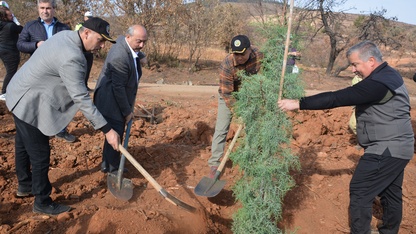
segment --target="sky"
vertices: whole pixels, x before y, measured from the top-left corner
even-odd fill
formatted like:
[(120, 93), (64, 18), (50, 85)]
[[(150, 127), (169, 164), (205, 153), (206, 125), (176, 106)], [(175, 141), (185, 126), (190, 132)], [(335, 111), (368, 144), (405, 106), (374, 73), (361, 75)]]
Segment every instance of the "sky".
[[(347, 13), (364, 14), (368, 14), (375, 11), (379, 11), (383, 8), (387, 10), (385, 17), (388, 18), (393, 17), (397, 17), (399, 22), (402, 22), (410, 24), (416, 25), (416, 0), (347, 0), (346, 3), (341, 6), (337, 10), (342, 10)], [(351, 8), (355, 8), (357, 9), (345, 10)]]

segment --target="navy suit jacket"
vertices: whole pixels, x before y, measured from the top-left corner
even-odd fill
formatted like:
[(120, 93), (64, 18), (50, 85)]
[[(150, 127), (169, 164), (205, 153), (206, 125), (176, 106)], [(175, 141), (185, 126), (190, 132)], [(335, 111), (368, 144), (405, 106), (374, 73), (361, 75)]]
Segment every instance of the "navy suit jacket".
[[(26, 53), (33, 54), (37, 48), (36, 44), (40, 41), (45, 41), (48, 39), (46, 30), (41, 21), (40, 17), (37, 19), (29, 22), (24, 26), (22, 31), (19, 36), (17, 43), (17, 47), (20, 52)], [(54, 17), (55, 23), (53, 29), (52, 36), (59, 32), (65, 30), (70, 30), (69, 26), (58, 21), (58, 19)]]
[(120, 121), (124, 121), (126, 116), (132, 113), (136, 96), (138, 89), (138, 83), (142, 73), (140, 63), (138, 64), (139, 68), (138, 77), (136, 73), (136, 68), (132, 53), (126, 41), (124, 36), (120, 36), (117, 40), (117, 43), (112, 46), (107, 56), (101, 72), (98, 79), (94, 94), (94, 102), (100, 112), (102, 113), (105, 118), (109, 118)]

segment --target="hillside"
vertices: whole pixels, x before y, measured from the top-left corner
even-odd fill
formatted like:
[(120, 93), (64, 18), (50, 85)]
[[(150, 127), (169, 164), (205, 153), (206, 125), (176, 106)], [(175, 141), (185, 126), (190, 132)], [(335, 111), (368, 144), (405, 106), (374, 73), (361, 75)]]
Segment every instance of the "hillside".
[[(217, 86), (209, 86), (153, 84), (163, 77), (167, 81), (178, 84), (193, 83), (215, 84), (217, 78), (216, 69), (212, 68), (192, 75), (185, 71), (161, 67), (159, 71), (144, 69), (144, 75), (136, 103), (155, 113), (158, 123), (153, 125), (147, 118), (137, 118), (134, 122), (128, 150), (161, 186), (174, 196), (198, 209), (196, 213), (191, 213), (166, 201), (130, 163), (125, 164), (129, 171), (124, 177), (131, 179), (135, 188), (133, 198), (128, 202), (118, 200), (107, 190), (107, 179), (100, 169), (103, 134), (91, 128), (80, 112), (69, 125), (69, 129), (79, 140), (71, 145), (51, 137), (52, 151), (50, 177), (54, 188), (52, 198), (74, 208), (70, 213), (54, 217), (41, 216), (32, 213), (33, 198), (18, 199), (14, 197), (17, 187), (16, 177), (14, 171), (14, 136), (15, 130), (11, 114), (6, 109), (4, 102), (0, 102), (0, 189), (2, 195), (0, 199), (0, 233), (191, 233), (231, 233), (232, 214), (240, 207), (235, 201), (231, 189), (238, 176), (238, 168), (228, 161), (221, 179), (227, 181), (225, 188), (217, 197), (209, 198), (196, 196), (193, 192), (194, 186), (208, 173), (207, 160), (210, 155), (210, 144), (217, 111)], [(348, 203), (348, 184), (355, 166), (363, 151), (356, 148), (355, 137), (348, 131), (347, 122), (352, 109), (347, 107), (325, 111), (306, 111), (291, 115), (295, 123), (292, 147), (301, 160), (302, 170), (293, 174), (297, 183), (285, 201), (283, 220), (279, 225), (284, 230), (299, 233), (348, 233), (347, 211)], [(416, 186), (416, 165), (414, 159), (406, 169), (404, 187), (404, 214), (401, 233), (416, 233), (415, 193), (412, 188)], [(349, 85), (350, 79), (326, 77), (315, 71), (307, 71), (301, 76), (311, 93)], [(416, 83), (406, 78), (406, 83), (415, 101), (416, 95)], [(93, 74), (97, 74), (102, 62), (96, 61)], [(146, 115), (141, 107), (136, 106), (137, 115)], [(229, 137), (233, 136), (236, 126), (232, 125)], [(373, 226), (378, 221), (375, 215)], [(94, 79), (89, 86), (94, 87)]]

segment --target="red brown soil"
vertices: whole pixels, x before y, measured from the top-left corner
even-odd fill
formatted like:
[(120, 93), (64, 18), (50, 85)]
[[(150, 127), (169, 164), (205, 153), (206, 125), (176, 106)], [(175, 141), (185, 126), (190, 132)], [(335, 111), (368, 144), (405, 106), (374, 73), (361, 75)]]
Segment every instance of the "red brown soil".
[[(231, 188), (238, 177), (237, 167), (228, 162), (221, 178), (227, 182), (222, 192), (214, 198), (201, 197), (194, 194), (193, 189), (208, 172), (207, 161), (210, 155), (210, 144), (217, 113), (217, 86), (194, 86), (198, 84), (217, 84), (216, 67), (193, 74), (177, 69), (164, 68), (157, 71), (146, 68), (139, 90), (136, 108), (137, 118), (133, 125), (128, 150), (159, 184), (174, 196), (198, 209), (194, 214), (167, 202), (129, 162), (125, 165), (129, 171), (124, 177), (131, 179), (134, 185), (133, 197), (127, 202), (116, 199), (107, 188), (107, 178), (100, 170), (103, 135), (100, 131), (94, 131), (82, 114), (78, 113), (69, 125), (69, 131), (79, 139), (74, 143), (67, 143), (53, 137), (50, 141), (52, 148), (49, 176), (53, 186), (52, 198), (56, 201), (73, 207), (71, 212), (52, 217), (32, 213), (33, 197), (21, 199), (15, 197), (17, 186), (14, 162), (14, 142), (15, 128), (11, 114), (4, 103), (0, 101), (0, 233), (193, 233), (231, 233), (232, 215), (241, 205), (235, 201)], [(301, 161), (302, 170), (293, 174), (297, 185), (286, 197), (283, 219), (279, 225), (282, 229), (299, 233), (349, 233), (347, 212), (349, 200), (348, 191), (349, 181), (363, 149), (357, 149), (354, 135), (348, 129), (347, 123), (351, 112), (350, 106), (326, 111), (301, 111), (290, 114), (294, 124), (292, 148)], [(413, 159), (406, 168), (403, 188), (404, 212), (400, 234), (416, 233), (416, 165)], [(302, 75), (309, 93), (325, 90), (332, 90), (350, 85), (350, 78), (335, 78), (308, 71)], [(152, 124), (148, 118), (138, 117), (146, 114), (139, 105), (156, 114), (157, 124)], [(416, 96), (416, 84), (407, 77), (406, 84), (412, 96)], [(157, 85), (153, 83), (162, 78), (170, 84), (182, 84), (191, 81), (194, 85)], [(102, 61), (96, 61), (91, 77), (97, 77)], [(374, 228), (378, 220), (376, 211), (372, 224)], [(233, 125), (228, 138), (232, 136), (237, 126)], [(95, 84), (92, 78), (90, 88)], [(3, 78), (4, 68), (0, 72)], [(416, 103), (412, 100), (413, 109)], [(416, 114), (412, 109), (412, 117)]]

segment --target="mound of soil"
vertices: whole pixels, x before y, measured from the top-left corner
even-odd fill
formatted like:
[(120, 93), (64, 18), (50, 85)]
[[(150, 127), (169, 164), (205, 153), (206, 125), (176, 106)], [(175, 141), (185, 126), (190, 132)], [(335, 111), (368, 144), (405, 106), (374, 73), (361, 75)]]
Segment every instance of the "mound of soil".
[[(70, 212), (53, 217), (32, 213), (33, 197), (16, 199), (17, 182), (14, 163), (14, 142), (15, 128), (11, 114), (7, 109), (4, 102), (0, 102), (0, 233), (231, 233), (232, 215), (240, 206), (233, 196), (231, 188), (239, 176), (238, 168), (228, 161), (221, 178), (228, 183), (218, 196), (211, 198), (196, 196), (193, 190), (203, 176), (208, 174), (207, 160), (210, 156), (210, 145), (217, 113), (217, 86), (191, 86), (190, 83), (210, 85), (217, 83), (216, 68), (198, 73), (190, 74), (186, 71), (172, 73), (171, 69), (144, 69), (144, 74), (136, 102), (136, 118), (133, 124), (128, 151), (165, 190), (177, 198), (196, 208), (196, 212), (190, 212), (169, 202), (127, 161), (125, 166), (129, 171), (123, 175), (131, 180), (134, 186), (132, 198), (128, 201), (122, 201), (114, 197), (107, 188), (107, 177), (100, 171), (101, 155), (104, 137), (102, 133), (93, 129), (82, 114), (78, 113), (68, 127), (69, 131), (77, 137), (77, 142), (69, 143), (52, 137), (50, 141), (52, 149), (49, 174), (53, 187), (52, 198), (56, 201), (73, 207)], [(292, 148), (300, 158), (302, 169), (294, 174), (296, 186), (286, 197), (282, 223), (278, 224), (282, 229), (299, 233), (349, 233), (348, 220), (348, 186), (354, 169), (363, 150), (357, 147), (355, 137), (348, 129), (348, 122), (351, 112), (350, 106), (336, 109), (321, 111), (300, 111), (289, 115), (294, 124)], [(403, 189), (404, 197), (404, 213), (400, 233), (416, 233), (416, 189), (416, 165), (413, 159), (406, 169)], [(302, 74), (309, 93), (325, 90), (331, 90), (350, 84), (350, 78), (330, 78), (312, 74)], [(375, 204), (373, 224), (374, 229), (378, 221), (380, 211)], [(100, 62), (95, 61), (92, 77), (98, 77)], [(414, 82), (406, 81), (411, 94), (416, 88)], [(164, 78), (171, 84), (189, 84), (183, 85), (154, 84)], [(237, 127), (233, 123), (228, 138), (232, 138)], [(90, 87), (94, 87), (95, 80), (91, 79)], [(156, 118), (150, 118), (148, 113), (153, 113)], [(412, 117), (416, 114), (412, 109)]]

